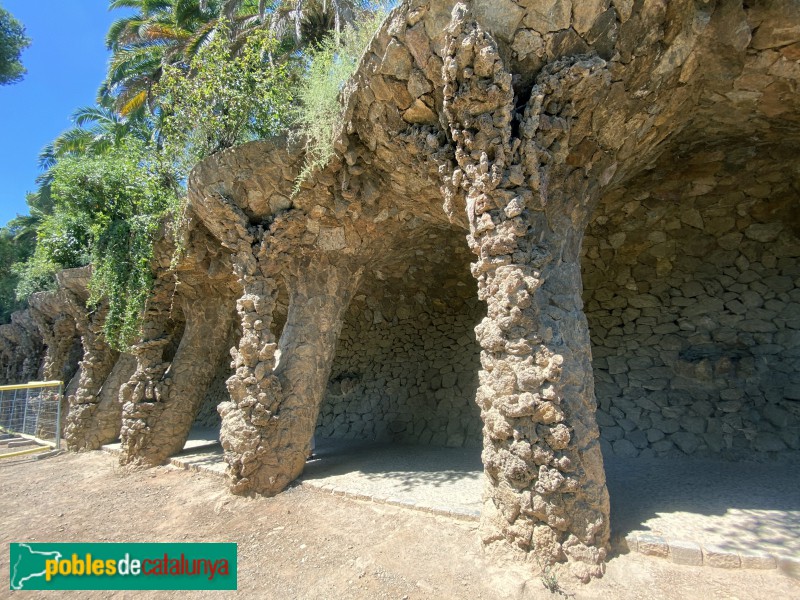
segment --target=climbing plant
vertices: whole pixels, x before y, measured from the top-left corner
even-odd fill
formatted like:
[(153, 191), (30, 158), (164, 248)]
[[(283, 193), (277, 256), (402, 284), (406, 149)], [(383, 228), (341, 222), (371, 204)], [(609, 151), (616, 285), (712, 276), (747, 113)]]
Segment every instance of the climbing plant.
[[(151, 289), (152, 280), (151, 267), (154, 240), (166, 211), (175, 209), (179, 203), (178, 194), (165, 180), (164, 173), (149, 160), (147, 150), (143, 143), (131, 139), (101, 156), (63, 157), (51, 169), (54, 210), (39, 227), (37, 246), (33, 257), (22, 274), (23, 279), (33, 280), (59, 268), (78, 266), (90, 262), (93, 266), (90, 284), (90, 304), (95, 305), (103, 301), (108, 302), (108, 315), (104, 324), (106, 337), (112, 346), (122, 349), (137, 335), (139, 327), (139, 318)], [(26, 290), (18, 287), (18, 295)]]

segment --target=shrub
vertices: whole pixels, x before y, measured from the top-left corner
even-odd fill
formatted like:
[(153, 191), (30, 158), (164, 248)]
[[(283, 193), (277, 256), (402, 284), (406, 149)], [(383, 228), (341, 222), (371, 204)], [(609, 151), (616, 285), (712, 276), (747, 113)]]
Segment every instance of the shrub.
[(176, 162), (179, 172), (185, 174), (197, 161), (218, 151), (251, 140), (271, 136), (285, 129), (292, 99), (287, 65), (270, 62), (270, 54), (277, 49), (277, 42), (266, 29), (253, 31), (240, 43), (229, 40), (227, 27), (223, 24), (208, 45), (195, 56), (188, 68), (167, 66), (158, 88), (164, 125), (165, 155)]
[(340, 94), (346, 81), (353, 75), (366, 48), (388, 13), (386, 7), (377, 9), (371, 16), (356, 26), (347, 25), (339, 37), (333, 32), (325, 37), (318, 48), (310, 53), (306, 75), (300, 83), (297, 94), (300, 104), (294, 115), (295, 134), (304, 141), (306, 153), (304, 166), (296, 183), (298, 189), (300, 184), (310, 173), (327, 165), (334, 153), (334, 140), (341, 122), (343, 110)]
[(90, 284), (90, 304), (108, 301), (108, 313), (104, 327), (108, 342), (115, 348), (124, 349), (139, 332), (140, 317), (152, 287), (151, 262), (155, 237), (165, 212), (176, 209), (179, 204), (175, 191), (164, 185), (163, 176), (147, 158), (146, 148), (141, 142), (129, 141), (101, 156), (64, 157), (51, 169), (52, 181), (53, 214), (46, 217), (39, 228), (37, 246), (32, 258), (18, 268), (20, 282), (17, 288), (17, 297), (25, 297), (31, 293), (52, 286), (52, 275), (62, 268), (78, 266), (91, 261), (93, 268)]

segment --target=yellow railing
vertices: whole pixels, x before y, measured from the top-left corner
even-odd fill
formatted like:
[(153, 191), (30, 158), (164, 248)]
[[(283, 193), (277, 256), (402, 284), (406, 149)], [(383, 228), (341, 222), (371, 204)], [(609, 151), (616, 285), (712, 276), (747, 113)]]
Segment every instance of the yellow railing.
[(4, 386), (0, 386), (0, 391), (11, 391), (16, 390), (37, 388), (44, 387), (57, 387), (62, 385), (62, 381), (49, 381), (37, 382), (35, 381), (24, 384), (8, 385)]
[[(0, 432), (13, 434), (42, 443), (54, 446), (56, 449), (60, 448), (63, 392), (63, 381), (33, 381), (25, 384), (21, 384), (0, 386)], [(3, 457), (13, 456), (7, 453)], [(19, 454), (28, 453), (22, 450)]]

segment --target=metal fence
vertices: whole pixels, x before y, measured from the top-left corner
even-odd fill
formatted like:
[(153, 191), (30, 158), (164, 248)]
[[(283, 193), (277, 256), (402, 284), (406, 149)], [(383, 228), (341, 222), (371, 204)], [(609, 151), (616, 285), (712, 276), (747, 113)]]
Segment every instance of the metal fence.
[(62, 381), (49, 381), (47, 382), (31, 382), (27, 384), (0, 386), (0, 432), (26, 435), (51, 444), (56, 448), (60, 448), (63, 389)]

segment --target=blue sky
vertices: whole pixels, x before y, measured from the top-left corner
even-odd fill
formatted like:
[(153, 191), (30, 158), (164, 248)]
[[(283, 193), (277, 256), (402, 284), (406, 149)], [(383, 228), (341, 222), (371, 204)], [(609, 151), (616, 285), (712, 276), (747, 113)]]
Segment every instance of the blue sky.
[(35, 189), (35, 179), (39, 173), (37, 158), (42, 147), (71, 125), (70, 116), (77, 107), (94, 104), (96, 93), (104, 77), (108, 55), (104, 44), (105, 34), (111, 22), (126, 14), (121, 11), (108, 12), (108, 0), (0, 0), (0, 4), (24, 25), (32, 44), (22, 55), (22, 61), (28, 72), (21, 84), (0, 86), (0, 227), (19, 214), (26, 214), (25, 193)]

